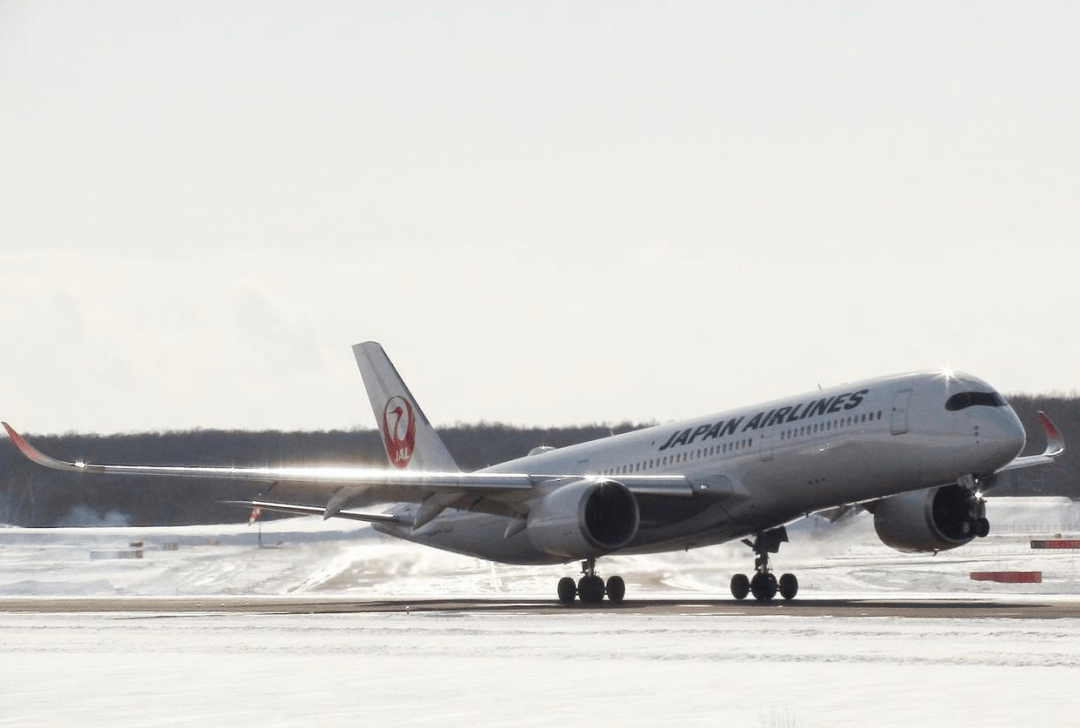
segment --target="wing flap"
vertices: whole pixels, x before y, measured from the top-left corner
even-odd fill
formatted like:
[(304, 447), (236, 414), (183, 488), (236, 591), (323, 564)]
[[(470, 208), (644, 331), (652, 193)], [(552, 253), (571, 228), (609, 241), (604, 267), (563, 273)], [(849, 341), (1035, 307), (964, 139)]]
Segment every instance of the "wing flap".
[[(226, 504), (292, 514), (297, 515), (325, 517), (327, 509), (322, 507), (258, 500), (248, 501), (222, 501)], [(398, 516), (391, 514), (373, 514), (342, 510), (333, 514), (334, 517), (372, 523), (399, 524), (406, 524), (405, 520)]]

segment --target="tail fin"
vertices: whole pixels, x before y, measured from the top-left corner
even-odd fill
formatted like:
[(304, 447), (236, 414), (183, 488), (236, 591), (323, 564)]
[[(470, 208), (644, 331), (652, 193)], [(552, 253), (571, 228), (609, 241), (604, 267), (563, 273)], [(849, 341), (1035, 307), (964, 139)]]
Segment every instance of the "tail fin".
[(382, 432), (384, 444), (390, 463), (397, 468), (417, 470), (452, 471), (460, 470), (437, 433), (426, 417), (381, 346), (375, 342), (363, 342), (352, 347), (376, 419)]

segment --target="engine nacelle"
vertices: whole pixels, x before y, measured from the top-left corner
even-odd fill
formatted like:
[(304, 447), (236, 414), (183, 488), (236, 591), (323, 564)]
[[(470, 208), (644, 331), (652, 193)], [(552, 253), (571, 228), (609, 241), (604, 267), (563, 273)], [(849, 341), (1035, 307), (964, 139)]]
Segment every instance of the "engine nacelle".
[(969, 490), (958, 485), (950, 485), (892, 496), (879, 501), (873, 509), (875, 530), (882, 542), (894, 549), (907, 552), (935, 552), (955, 548), (968, 543), (977, 535), (985, 536), (989, 529), (985, 516), (985, 504)]
[(590, 558), (609, 553), (627, 545), (637, 535), (640, 519), (637, 502), (630, 490), (617, 481), (578, 480), (562, 486), (551, 492), (529, 513), (526, 531), (534, 546), (547, 554), (573, 560)]

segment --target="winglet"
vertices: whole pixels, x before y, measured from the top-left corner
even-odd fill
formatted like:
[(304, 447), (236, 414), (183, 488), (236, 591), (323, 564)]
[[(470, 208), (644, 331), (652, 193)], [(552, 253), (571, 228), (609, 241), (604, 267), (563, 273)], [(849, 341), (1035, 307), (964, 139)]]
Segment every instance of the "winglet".
[(1065, 448), (1064, 438), (1056, 426), (1044, 412), (1038, 411), (1037, 415), (1045, 431), (1047, 439), (1047, 447), (1043, 455), (1047, 457), (1055, 457), (1063, 452)]
[(1065, 449), (1064, 438), (1052, 420), (1044, 412), (1038, 411), (1037, 416), (1045, 432), (1047, 443), (1046, 448), (1042, 454), (1020, 457), (995, 472), (1002, 472), (1052, 463)]
[(86, 464), (79, 462), (72, 463), (55, 459), (42, 453), (31, 445), (6, 422), (1, 423), (12, 441), (20, 452), (28, 459), (40, 465), (58, 470), (82, 472)]

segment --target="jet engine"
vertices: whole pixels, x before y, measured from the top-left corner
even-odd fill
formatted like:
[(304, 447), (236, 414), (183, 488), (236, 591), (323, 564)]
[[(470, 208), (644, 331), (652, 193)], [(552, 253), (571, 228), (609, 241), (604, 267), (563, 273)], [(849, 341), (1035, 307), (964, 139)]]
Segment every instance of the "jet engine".
[(583, 479), (559, 487), (543, 498), (539, 505), (530, 510), (526, 531), (534, 546), (544, 552), (570, 560), (591, 558), (612, 552), (628, 544), (637, 535), (640, 519), (637, 502), (629, 489), (618, 481)]
[(969, 489), (956, 484), (907, 493), (882, 499), (873, 508), (875, 529), (882, 542), (894, 549), (907, 552), (935, 552), (960, 547), (978, 536), (983, 537), (989, 533), (989, 523), (985, 517), (985, 503)]

